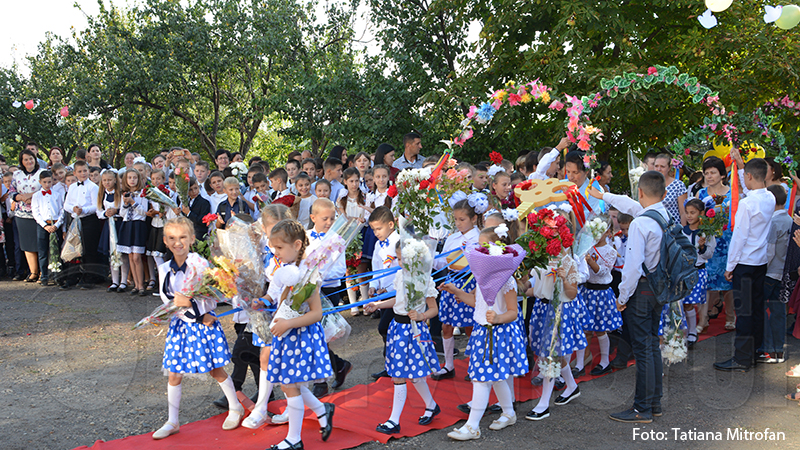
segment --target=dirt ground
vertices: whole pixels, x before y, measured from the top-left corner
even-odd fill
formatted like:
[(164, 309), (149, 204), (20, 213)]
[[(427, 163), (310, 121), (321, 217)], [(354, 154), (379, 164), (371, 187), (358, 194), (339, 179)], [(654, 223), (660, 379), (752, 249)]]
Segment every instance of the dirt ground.
[[(159, 298), (106, 293), (104, 289), (63, 291), (5, 280), (0, 281), (0, 301), (4, 319), (0, 325), (0, 378), (2, 382), (2, 413), (0, 417), (0, 449), (67, 449), (154, 431), (166, 420), (166, 379), (160, 370), (165, 328), (131, 331), (131, 326), (159, 304)], [(786, 378), (783, 373), (800, 360), (790, 358), (787, 364), (762, 366), (743, 374), (730, 374), (713, 371), (712, 362), (729, 357), (733, 337), (731, 333), (699, 343), (690, 353), (689, 360), (666, 369), (665, 378), (664, 416), (649, 425), (636, 426), (609, 421), (607, 414), (627, 407), (632, 403), (635, 369), (627, 369), (581, 385), (582, 396), (566, 406), (552, 406), (550, 418), (535, 423), (521, 418), (534, 405), (533, 401), (518, 406), (519, 423), (499, 433), (487, 430), (492, 416), (484, 418), (480, 448), (606, 449), (661, 448), (734, 449), (800, 448), (798, 425), (798, 403), (783, 399), (800, 380)], [(371, 381), (369, 374), (382, 368), (377, 321), (361, 316), (353, 318), (344, 313), (354, 328), (346, 347), (339, 353), (354, 364), (345, 387)], [(187, 423), (220, 413), (211, 403), (221, 392), (212, 378), (186, 379), (181, 408), (181, 422)], [(375, 442), (362, 445), (362, 449), (395, 448), (464, 448), (465, 444), (452, 442), (443, 430), (381, 444)], [(785, 441), (728, 439), (728, 429), (754, 432), (766, 430), (784, 433)], [(720, 441), (703, 441), (689, 432), (720, 432)], [(798, 354), (798, 341), (789, 337), (789, 356)], [(230, 320), (222, 320), (230, 341), (235, 335)], [(250, 376), (244, 388), (249, 395), (256, 391)], [(456, 345), (463, 350), (467, 338), (460, 337)], [(652, 432), (657, 433), (654, 440), (644, 440)]]

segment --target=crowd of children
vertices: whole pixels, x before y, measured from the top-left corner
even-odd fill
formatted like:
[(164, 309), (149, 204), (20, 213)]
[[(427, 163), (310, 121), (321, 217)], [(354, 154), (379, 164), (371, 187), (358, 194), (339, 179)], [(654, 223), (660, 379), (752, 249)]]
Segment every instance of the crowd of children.
[[(701, 180), (687, 189), (678, 175), (666, 176), (656, 167), (662, 156), (648, 153), (638, 187), (638, 201), (606, 191), (612, 172), (606, 163), (594, 179), (578, 150), (566, 151), (566, 143), (518, 157), (517, 162), (458, 164), (470, 172), (471, 192), (449, 199), (453, 217), (449, 235), (437, 235), (439, 255), (487, 243), (513, 243), (520, 233), (520, 218), (515, 213), (513, 187), (524, 180), (556, 177), (576, 183), (595, 213), (605, 212), (607, 230), (583, 258), (566, 251), (550, 260), (550, 274), (560, 282), (556, 310), (543, 273), (533, 273), (529, 282), (508, 279), (493, 301), (487, 301), (473, 279), (449, 276), (446, 258), (437, 258), (424, 290), (426, 301), (409, 311), (402, 272), (369, 280), (369, 273), (403, 264), (397, 210), (390, 188), (399, 170), (435, 165), (439, 157), (421, 157), (421, 138), (413, 133), (405, 136), (403, 153), (396, 156), (394, 147), (382, 143), (374, 156), (362, 152), (348, 158), (345, 148), (335, 147), (335, 155), (322, 160), (306, 152), (293, 152), (283, 167), (272, 168), (268, 162), (252, 158), (245, 174), (229, 167), (244, 158), (221, 149), (215, 156), (216, 171), (196, 155), (178, 148), (163, 152), (150, 161), (127, 154), (124, 167), (116, 171), (101, 160), (98, 146), (67, 167), (62, 160), (40, 161), (35, 144), (21, 153), (19, 166), (3, 172), (3, 265), (12, 278), (68, 289), (106, 283), (108, 291), (160, 296), (163, 301), (194, 309), (171, 319), (162, 366), (168, 374), (169, 419), (152, 437), (160, 440), (178, 432), (181, 379), (183, 375), (208, 373), (218, 381), (225, 396), (214, 403), (229, 410), (224, 430), (288, 422), (287, 438), (273, 449), (304, 448), (300, 438), (305, 406), (317, 416), (323, 441), (331, 435), (334, 406), (317, 400), (328, 393), (326, 378), (334, 377), (333, 389), (341, 388), (353, 365), (328, 349), (321, 327), (322, 299), (353, 304), (394, 291), (391, 298), (352, 307), (351, 315), (379, 313), (378, 330), (384, 341), (385, 370), (372, 376), (391, 378), (395, 386), (391, 416), (376, 426), (379, 433), (398, 434), (409, 381), (426, 404), (418, 423), (430, 424), (445, 406), (437, 403), (427, 383), (455, 377), (455, 334), (468, 334), (469, 369), (464, 375), (473, 385), (472, 401), (458, 408), (470, 414), (466, 423), (447, 434), (456, 441), (480, 438), (480, 421), (485, 411), (502, 413), (489, 427), (496, 431), (515, 424), (514, 379), (534, 370), (532, 382), (543, 385), (542, 397), (525, 418), (538, 421), (549, 417), (552, 392), (563, 390), (553, 403), (564, 406), (581, 394), (575, 379), (588, 373), (598, 377), (637, 359), (636, 387), (633, 408), (610, 416), (613, 420), (646, 423), (661, 415), (662, 371), (659, 331), (663, 308), (655, 300), (646, 275), (658, 265), (663, 231), (655, 215), (679, 225), (695, 250), (699, 282), (681, 303), (689, 349), (708, 327), (708, 319), (727, 313), (726, 327), (736, 330), (734, 357), (714, 365), (717, 370), (746, 371), (757, 363), (783, 363), (787, 314), (784, 276), (799, 274), (793, 254), (800, 217), (787, 215), (787, 186), (764, 159), (740, 160), (738, 177), (743, 190), (730, 227), (717, 236), (701, 232), (701, 222), (718, 206), (730, 207), (734, 195), (725, 163), (714, 156), (704, 161)], [(186, 274), (209, 264), (190, 248), (213, 227), (224, 229), (234, 216), (261, 223), (268, 239), (264, 264), (269, 290), (255, 307), (276, 307), (271, 343), (246, 330), (247, 314), (233, 315), (237, 337), (232, 352), (213, 310), (198, 309), (183, 287)], [(302, 315), (288, 308), (286, 289), (275, 274), (300, 261), (324, 236), (339, 215), (365, 224), (359, 278), (345, 280), (345, 260), (337, 261)], [(55, 233), (60, 248), (69, 227), (78, 220), (83, 250), (79, 260), (52, 267), (50, 236)], [(247, 417), (236, 395), (250, 369), (259, 388), (254, 411)], [(537, 376), (537, 364), (554, 341), (561, 364), (560, 376)], [(287, 400), (285, 413), (270, 418), (265, 408), (278, 384)], [(179, 207), (169, 208), (144, 196), (147, 186), (161, 187)], [(175, 174), (189, 173), (188, 205), (179, 202)], [(600, 362), (590, 368), (589, 343), (597, 338)], [(116, 234), (121, 265), (112, 262), (109, 234)], [(560, 327), (556, 331), (546, 325), (558, 314)], [(489, 405), (490, 390), (494, 389), (499, 405)], [(487, 344), (500, 356), (486, 359)], [(222, 367), (233, 361), (233, 374), (229, 377)], [(203, 220), (216, 213), (215, 223)]]

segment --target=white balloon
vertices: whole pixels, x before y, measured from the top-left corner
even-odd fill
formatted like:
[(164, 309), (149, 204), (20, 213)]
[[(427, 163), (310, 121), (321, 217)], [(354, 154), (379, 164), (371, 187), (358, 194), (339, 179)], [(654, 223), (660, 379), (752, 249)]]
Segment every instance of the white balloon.
[(715, 27), (718, 23), (717, 18), (712, 14), (711, 10), (706, 10), (702, 15), (698, 16), (698, 20), (704, 28), (709, 29)]
[(19, 101), (14, 101), (12, 104), (12, 105), (14, 108), (18, 108), (22, 106), (22, 103)]
[(727, 10), (731, 5), (733, 0), (705, 0), (705, 3), (709, 10), (713, 12), (721, 12)]

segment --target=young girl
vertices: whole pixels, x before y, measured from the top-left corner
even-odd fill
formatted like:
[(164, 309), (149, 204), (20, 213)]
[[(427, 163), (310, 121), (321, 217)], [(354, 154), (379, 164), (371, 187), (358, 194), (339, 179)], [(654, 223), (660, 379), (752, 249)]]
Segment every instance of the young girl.
[[(364, 193), (360, 190), (360, 181), (358, 168), (349, 168), (343, 172), (342, 178), (344, 182), (347, 193), (346, 197), (341, 198), (337, 203), (337, 212), (344, 215), (348, 218), (356, 218), (360, 223), (365, 223), (368, 216), (371, 211), (368, 207)], [(363, 257), (365, 255), (366, 243), (370, 240), (367, 236), (369, 227), (364, 227), (361, 233), (362, 241), (365, 245), (362, 248), (362, 259), (357, 269), (358, 274), (367, 272), (371, 263), (371, 258), (365, 260)], [(347, 289), (349, 303), (356, 303), (355, 298), (355, 292), (351, 289)], [(363, 299), (369, 298), (363, 294), (368, 285), (364, 284), (360, 286)], [(346, 279), (348, 285), (353, 284), (357, 279)], [(352, 315), (358, 314), (357, 308), (354, 308), (350, 310)], [(374, 251), (374, 239), (372, 242), (372, 248)]]
[(307, 230), (309, 227), (309, 219), (311, 206), (317, 198), (311, 193), (311, 179), (306, 173), (300, 173), (295, 180), (295, 188), (298, 193), (299, 201), (297, 219)]
[(691, 347), (697, 342), (697, 313), (694, 305), (700, 305), (706, 303), (706, 295), (708, 275), (706, 269), (706, 263), (714, 254), (716, 246), (716, 240), (714, 236), (707, 237), (699, 233), (700, 219), (701, 215), (705, 214), (705, 205), (700, 199), (690, 199), (685, 206), (685, 216), (688, 224), (683, 227), (683, 232), (697, 249), (697, 259), (695, 264), (698, 269), (699, 280), (688, 297), (683, 301), (684, 309), (688, 325), (687, 346)]
[[(331, 434), (334, 409), (333, 403), (321, 403), (306, 386), (309, 381), (323, 380), (333, 375), (324, 333), (320, 322), (322, 315), (319, 289), (316, 289), (304, 303), (305, 312), (299, 313), (291, 308), (292, 303), (289, 286), (278, 286), (282, 293), (278, 301), (278, 308), (270, 328), (273, 337), (268, 370), (268, 380), (272, 383), (280, 383), (287, 400), (287, 410), (289, 428), (287, 436), (281, 443), (272, 446), (270, 450), (302, 449), (301, 433), (304, 411), (304, 405), (309, 407), (318, 418), (322, 440), (326, 441)], [(270, 235), (269, 242), (278, 258), (285, 263), (300, 266), (308, 241), (305, 231), (300, 223), (292, 220), (282, 220), (273, 227)], [(282, 277), (275, 277), (274, 283)]]
[[(396, 296), (388, 300), (374, 302), (365, 306), (365, 311), (369, 314), (379, 309), (392, 308), (394, 312), (394, 317), (389, 327), (387, 339), (387, 352), (385, 358), (385, 368), (394, 383), (394, 396), (391, 415), (387, 421), (377, 426), (376, 431), (386, 434), (397, 434), (400, 430), (400, 420), (407, 394), (407, 381), (411, 382), (425, 403), (425, 413), (418, 419), (419, 425), (428, 425), (441, 410), (434, 400), (427, 383), (427, 377), (439, 366), (426, 321), (439, 313), (436, 304), (437, 291), (432, 277), (428, 277), (425, 289), (426, 300), (413, 309), (409, 310), (406, 296), (403, 272), (399, 271), (395, 277), (394, 282)], [(399, 240), (396, 246), (397, 262), (402, 266), (401, 243)], [(416, 322), (419, 342), (412, 331), (411, 321)]]
[(121, 179), (122, 202), (120, 214), (123, 220), (118, 239), (118, 248), (120, 252), (128, 257), (135, 285), (130, 294), (143, 296), (147, 295), (144, 284), (143, 265), (142, 256), (145, 252), (147, 237), (147, 230), (145, 222), (148, 200), (141, 195), (144, 184), (144, 180), (137, 170), (128, 170), (123, 175)]
[(501, 170), (492, 177), (491, 188), (494, 195), (494, 198), (493, 202), (495, 207), (499, 210), (504, 207), (514, 207), (509, 202), (511, 191), (511, 178), (509, 174)]
[[(557, 331), (556, 354), (561, 360), (561, 374), (566, 384), (565, 390), (555, 401), (555, 405), (564, 405), (580, 395), (580, 390), (574, 379), (569, 364), (570, 357), (573, 352), (587, 347), (586, 337), (583, 332), (584, 326), (581, 320), (580, 304), (574, 300), (578, 297), (579, 276), (577, 265), (572, 256), (563, 251), (560, 255), (550, 260), (547, 270), (531, 272), (535, 297), (542, 299), (541, 306), (544, 310), (535, 329), (533, 322), (531, 325), (534, 335), (532, 346), (541, 359), (547, 358), (551, 349), (552, 333)], [(546, 377), (543, 381), (542, 395), (536, 407), (525, 416), (529, 420), (541, 420), (550, 416), (549, 403), (556, 382), (555, 378)], [(551, 302), (553, 295), (553, 282), (559, 283), (559, 299), (562, 303), (560, 328), (554, 331), (553, 327), (556, 312)], [(554, 282), (546, 279), (554, 270), (557, 277)]]
[[(192, 299), (187, 284), (195, 276), (200, 276), (208, 266), (208, 262), (195, 253), (190, 253), (190, 249), (195, 240), (194, 226), (188, 218), (178, 217), (167, 222), (164, 227), (164, 239), (174, 259), (159, 265), (159, 293), (164, 304), (173, 301), (176, 306), (188, 308), (171, 319), (167, 336), (162, 366), (169, 376), (168, 389), (169, 418), (167, 422), (153, 434), (153, 439), (163, 439), (180, 431), (179, 410), (181, 395), (181, 382), (184, 374), (201, 374), (208, 373), (218, 382), (226, 397), (230, 406), (228, 415), (222, 426), (223, 431), (237, 428), (245, 411), (237, 398), (233, 382), (224, 369), (231, 356), (223, 330), (214, 313)], [(137, 172), (129, 170), (126, 175)]]
[[(483, 296), (480, 286), (476, 287), (474, 293), (468, 294), (450, 282), (439, 287), (474, 308), (473, 319), (477, 326), (470, 337), (470, 345), (473, 350), (469, 360), (469, 374), (473, 387), (473, 396), (470, 405), (469, 418), (465, 425), (448, 433), (448, 437), (460, 441), (478, 439), (481, 435), (479, 423), (488, 405), (490, 390), (494, 389), (502, 410), (502, 415), (489, 426), (493, 430), (500, 430), (516, 423), (516, 414), (513, 407), (512, 393), (514, 376), (523, 376), (528, 370), (528, 363), (526, 353), (526, 341), (517, 323), (518, 317), (517, 285), (512, 274), (499, 291), (493, 305), (489, 305)], [(480, 232), (479, 241), (480, 245), (491, 245), (497, 242), (501, 242), (507, 245), (511, 243), (506, 229), (502, 229), (498, 235), (499, 227), (485, 229)], [(487, 345), (491, 345), (492, 358), (488, 354)]]
[[(148, 265), (150, 280), (145, 290), (151, 290), (155, 288), (155, 268), (164, 262), (164, 256), (167, 250), (163, 238), (163, 228), (167, 212), (167, 208), (165, 208), (156, 202), (149, 202), (150, 209), (147, 212), (147, 216), (151, 218), (149, 236), (146, 247), (146, 254), (149, 258)], [(152, 185), (158, 187), (166, 183), (164, 172), (160, 170), (152, 171), (151, 178)]]
[[(443, 368), (432, 376), (433, 380), (438, 381), (444, 379), (454, 378), (454, 353), (455, 341), (453, 332), (455, 327), (465, 327), (469, 333), (473, 324), (474, 311), (473, 307), (460, 301), (449, 291), (444, 291), (440, 299), (439, 318), (442, 323), (442, 335), (445, 363)], [(455, 203), (452, 207), (456, 231), (447, 238), (442, 249), (442, 253), (477, 244), (480, 233), (478, 227), (481, 223), (481, 217), (469, 203), (469, 199), (464, 199)], [(475, 280), (466, 281), (471, 277), (462, 277), (455, 280), (454, 287), (465, 292), (472, 292), (475, 288)], [(434, 270), (440, 270), (447, 265), (447, 258), (440, 258), (434, 261)]]
[[(610, 285), (612, 281), (611, 272), (616, 261), (617, 253), (613, 246), (607, 244), (607, 240), (614, 229), (610, 226), (596, 245), (588, 252), (585, 258), (590, 270), (588, 280), (580, 289), (580, 296), (585, 300), (587, 311), (587, 319), (586, 338), (588, 343), (591, 339), (592, 331), (597, 337), (600, 350), (601, 359), (599, 364), (591, 370), (590, 374), (594, 376), (602, 375), (612, 370), (609, 359), (610, 342), (607, 333), (620, 328), (622, 324), (622, 317), (616, 306), (616, 297)], [(577, 351), (576, 366), (573, 372), (574, 377), (584, 376), (584, 350)]]
[[(366, 195), (366, 210), (370, 213), (380, 206), (392, 207), (392, 198), (388, 196), (388, 192), (390, 180), (390, 169), (386, 165), (378, 164), (372, 170), (374, 189)], [(371, 266), (372, 257), (377, 239), (371, 227), (365, 227), (365, 231), (363, 237), (363, 243), (361, 261), (359, 272), (362, 273), (368, 271)], [(368, 299), (368, 285), (364, 284), (360, 286), (361, 299)], [(351, 303), (355, 303), (356, 297), (356, 293), (352, 290), (348, 290), (348, 296)], [(352, 308), (350, 314), (355, 315), (359, 314), (358, 308)]]
[[(118, 178), (115, 172), (110, 170), (105, 170), (101, 176), (101, 185), (98, 191), (97, 208), (96, 214), (100, 219), (105, 221), (102, 233), (100, 238), (98, 251), (99, 253), (110, 257), (109, 227), (114, 225), (118, 241), (122, 230), (122, 222), (120, 214), (121, 202), (122, 198), (118, 184)], [(129, 270), (128, 257), (122, 257), (122, 267), (115, 268), (111, 267), (112, 284), (108, 287), (107, 291), (123, 292), (127, 286), (126, 282)], [(121, 278), (121, 272), (124, 274), (125, 278)]]
[[(269, 357), (272, 349), (271, 342), (265, 343), (256, 333), (252, 333), (252, 345), (261, 348), (259, 356), (260, 367), (258, 388), (258, 398), (255, 406), (251, 413), (243, 422), (242, 426), (251, 429), (257, 429), (268, 421), (267, 409), (269, 398), (273, 390), (273, 383), (268, 379)], [(270, 304), (270, 308), (274, 307), (281, 294), (279, 285), (272, 283), (275, 272), (286, 264), (279, 259), (272, 248), (268, 244), (265, 265), (265, 273), (268, 284), (268, 290), (265, 298)], [(265, 234), (269, 238), (275, 225), (280, 221), (291, 219), (289, 208), (281, 204), (269, 204), (262, 210), (261, 221)], [(285, 414), (273, 417), (271, 423), (276, 424), (286, 423), (288, 419)], [(263, 308), (268, 305), (258, 300), (253, 303), (253, 308)]]

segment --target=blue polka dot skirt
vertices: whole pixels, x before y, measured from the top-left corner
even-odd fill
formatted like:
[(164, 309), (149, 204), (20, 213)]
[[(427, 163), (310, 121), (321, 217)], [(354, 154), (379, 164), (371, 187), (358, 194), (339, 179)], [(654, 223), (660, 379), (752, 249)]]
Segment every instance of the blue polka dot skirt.
[(707, 270), (704, 268), (698, 270), (698, 283), (694, 287), (692, 291), (689, 296), (685, 299), (683, 301), (684, 304), (705, 304), (707, 300), (706, 296), (707, 290), (708, 275)]
[(387, 349), (385, 361), (385, 368), (390, 377), (397, 378), (415, 379), (425, 377), (439, 370), (439, 363), (428, 327), (424, 322), (417, 322), (417, 328), (420, 334), (420, 343), (414, 338), (411, 324), (403, 324), (392, 320), (387, 334)]
[(284, 385), (325, 379), (333, 375), (330, 359), (323, 329), (319, 322), (305, 327), (292, 329), (285, 337), (273, 336), (268, 372), (269, 382)]
[[(668, 303), (663, 306), (659, 323), (658, 335), (663, 337), (664, 333), (664, 329), (669, 317), (669, 313), (670, 303)], [(681, 308), (682, 319), (679, 325), (679, 329), (686, 330), (687, 328), (687, 323), (685, 315), (685, 311)]]
[(532, 308), (530, 320), (530, 332), (529, 341), (533, 354), (540, 355), (542, 354), (540, 346), (544, 325), (544, 321), (548, 312), (548, 305), (537, 298)]
[[(459, 327), (467, 327), (475, 325), (473, 318), (474, 312), (474, 308), (456, 300), (455, 296), (447, 292), (442, 292), (439, 304), (439, 318), (442, 323)], [(476, 286), (476, 282), (474, 278), (465, 285), (466, 278), (462, 278), (454, 282), (455, 287), (462, 289), (466, 292), (473, 292)]]
[(616, 306), (616, 298), (612, 289), (608, 288), (604, 290), (592, 290), (580, 287), (581, 297), (585, 300), (587, 313), (587, 322), (585, 331), (605, 332), (612, 331), (621, 328), (622, 324), (622, 317)]
[(476, 326), (470, 337), (472, 351), (470, 355), (468, 373), (473, 382), (492, 382), (504, 380), (512, 376), (522, 376), (528, 372), (528, 363), (526, 351), (526, 344), (521, 330), (516, 321), (510, 323), (495, 325), (492, 328), (491, 352), (490, 353), (489, 330), (486, 326)]
[(207, 373), (216, 368), (223, 367), (230, 362), (231, 355), (226, 337), (219, 322), (215, 322), (213, 326), (209, 327), (201, 323), (187, 322), (177, 318), (172, 318), (166, 340), (162, 364), (163, 369), (172, 373), (189, 374), (200, 374)]
[[(561, 320), (558, 339), (555, 346), (556, 354), (560, 356), (566, 356), (578, 350), (586, 348), (588, 344), (584, 333), (586, 316), (585, 309), (577, 297), (572, 301), (564, 302), (561, 311)], [(553, 330), (555, 322), (555, 310), (551, 303), (544, 304), (540, 307), (537, 301), (532, 319), (538, 320), (537, 329), (533, 330), (534, 322), (531, 323), (533, 338), (532, 347), (538, 356), (547, 356), (550, 350), (553, 336)]]
[(257, 333), (253, 332), (251, 341), (253, 346), (260, 347), (266, 347), (269, 345), (263, 341), (257, 334)]

